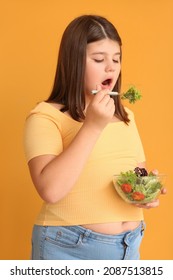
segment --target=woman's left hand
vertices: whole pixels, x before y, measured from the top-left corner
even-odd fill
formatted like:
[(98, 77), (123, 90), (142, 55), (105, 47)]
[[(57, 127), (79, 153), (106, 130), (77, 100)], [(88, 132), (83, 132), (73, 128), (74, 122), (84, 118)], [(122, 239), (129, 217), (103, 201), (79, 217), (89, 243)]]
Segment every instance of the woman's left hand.
[[(149, 203), (143, 204), (136, 204), (137, 207), (147, 209), (154, 208), (158, 207), (160, 203), (159, 199), (158, 198), (157, 200), (155, 200)], [(167, 192), (166, 188), (162, 188), (161, 190), (161, 194), (165, 195)]]

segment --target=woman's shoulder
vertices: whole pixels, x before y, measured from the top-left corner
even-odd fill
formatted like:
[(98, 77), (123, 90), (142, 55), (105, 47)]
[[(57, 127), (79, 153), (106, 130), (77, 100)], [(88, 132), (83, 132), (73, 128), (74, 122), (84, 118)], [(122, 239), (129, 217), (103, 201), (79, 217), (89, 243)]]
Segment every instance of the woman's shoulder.
[(63, 107), (63, 105), (61, 104), (42, 101), (42, 102), (37, 103), (37, 104), (29, 113), (27, 117), (27, 119), (39, 119), (40, 121), (40, 122), (46, 119), (52, 121), (57, 124), (59, 125), (63, 123), (65, 125), (77, 124), (78, 122), (73, 119), (68, 112), (62, 112), (61, 110)]
[(61, 106), (58, 107), (58, 105), (56, 108), (49, 103), (45, 102), (46, 101), (41, 101), (34, 106), (27, 115), (26, 118), (25, 123), (25, 127), (26, 129), (30, 128), (30, 130), (33, 130), (34, 129), (35, 131), (47, 129), (54, 129), (58, 127), (61, 132), (62, 128), (62, 123), (64, 123), (65, 122), (64, 115), (60, 110)]
[(61, 104), (49, 103), (44, 101), (40, 101), (42, 102), (37, 103), (30, 111), (28, 115), (28, 117), (32, 115), (46, 116), (55, 117), (63, 115), (64, 114), (60, 111), (62, 107), (62, 105)]

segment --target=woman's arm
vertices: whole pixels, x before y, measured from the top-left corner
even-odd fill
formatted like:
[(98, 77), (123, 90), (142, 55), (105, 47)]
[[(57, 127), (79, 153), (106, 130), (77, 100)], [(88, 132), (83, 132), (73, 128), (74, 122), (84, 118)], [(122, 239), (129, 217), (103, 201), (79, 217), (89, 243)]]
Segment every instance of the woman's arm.
[(105, 126), (109, 123), (113, 116), (115, 108), (113, 99), (108, 95), (107, 95), (105, 90), (100, 92), (95, 96), (94, 96), (87, 109), (86, 114), (86, 118), (81, 128), (69, 146), (62, 153), (57, 156), (51, 155), (45, 155), (36, 157), (30, 160), (28, 164), (29, 164), (30, 173), (34, 184), (38, 192), (42, 199), (49, 203), (55, 203), (59, 200), (66, 196), (73, 186), (79, 177), (84, 166), (93, 148), (101, 133)]

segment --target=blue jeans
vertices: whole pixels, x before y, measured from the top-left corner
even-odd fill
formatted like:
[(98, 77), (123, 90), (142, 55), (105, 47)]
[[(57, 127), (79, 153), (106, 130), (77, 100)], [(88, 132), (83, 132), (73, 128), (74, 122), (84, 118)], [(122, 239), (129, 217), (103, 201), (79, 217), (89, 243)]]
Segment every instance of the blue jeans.
[(79, 226), (42, 226), (34, 225), (32, 239), (32, 259), (35, 260), (138, 260), (140, 256), (139, 251), (140, 244), (143, 237), (145, 225), (143, 221), (142, 221), (139, 226), (135, 229), (131, 231), (127, 231), (120, 234), (113, 235), (103, 234), (97, 233), (83, 227)]

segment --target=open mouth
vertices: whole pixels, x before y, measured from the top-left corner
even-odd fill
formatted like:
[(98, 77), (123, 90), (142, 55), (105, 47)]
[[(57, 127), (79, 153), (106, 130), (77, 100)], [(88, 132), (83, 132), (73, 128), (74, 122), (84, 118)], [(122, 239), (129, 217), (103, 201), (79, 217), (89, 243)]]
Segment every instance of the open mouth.
[(112, 79), (107, 79), (103, 81), (102, 84), (104, 88), (109, 88), (110, 87), (112, 83)]

